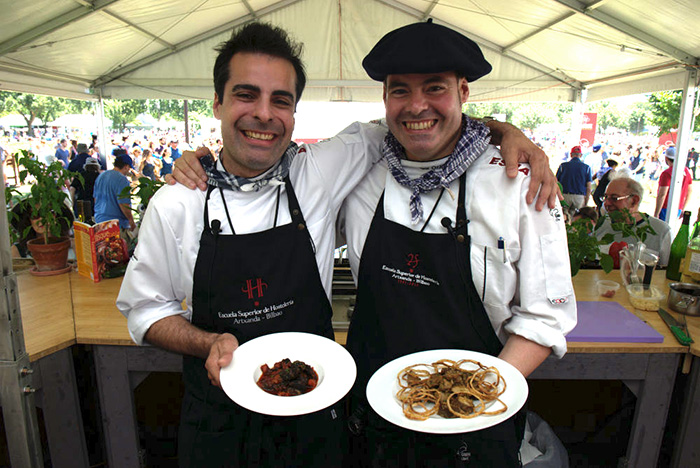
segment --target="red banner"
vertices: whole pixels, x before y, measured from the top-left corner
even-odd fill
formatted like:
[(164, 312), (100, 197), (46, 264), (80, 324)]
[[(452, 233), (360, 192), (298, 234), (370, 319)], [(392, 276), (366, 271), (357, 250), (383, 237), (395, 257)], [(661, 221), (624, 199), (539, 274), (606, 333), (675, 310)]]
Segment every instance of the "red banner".
[(670, 133), (666, 133), (660, 136), (659, 139), (658, 144), (661, 146), (671, 146), (676, 144), (677, 136), (677, 129), (671, 129)]
[(594, 145), (596, 132), (597, 124), (597, 113), (584, 113), (582, 118), (582, 122), (580, 138), (579, 142), (581, 146), (585, 147)]

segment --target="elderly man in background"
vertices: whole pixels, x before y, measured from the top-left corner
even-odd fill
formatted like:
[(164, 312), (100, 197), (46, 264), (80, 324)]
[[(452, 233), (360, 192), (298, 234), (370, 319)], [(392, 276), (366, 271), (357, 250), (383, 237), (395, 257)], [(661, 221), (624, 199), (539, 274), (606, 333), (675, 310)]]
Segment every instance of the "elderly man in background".
[(592, 175), (591, 168), (580, 159), (582, 154), (580, 146), (574, 146), (570, 152), (571, 160), (561, 164), (556, 174), (557, 179), (561, 185), (564, 199), (568, 206), (569, 215), (573, 216), (577, 210), (587, 205), (591, 194)]
[[(612, 180), (608, 185), (604, 199), (604, 206), (607, 213), (618, 212), (627, 209), (634, 220), (635, 227), (640, 227), (646, 223), (651, 227), (654, 233), (648, 233), (644, 243), (648, 249), (653, 251), (659, 255), (659, 266), (667, 266), (672, 236), (669, 225), (657, 218), (639, 211), (643, 196), (644, 190), (641, 184), (633, 179), (625, 177), (620, 177)], [(601, 239), (607, 234), (611, 233), (615, 235), (615, 241), (621, 241), (630, 244), (637, 241), (631, 237), (623, 237), (622, 233), (613, 229), (610, 215), (606, 215), (594, 232), (597, 238)]]
[[(666, 162), (669, 167), (660, 174), (659, 183), (656, 201), (654, 216), (660, 219), (668, 222), (670, 218), (667, 214), (668, 200), (669, 191), (671, 183), (673, 170), (673, 166), (676, 156), (676, 148), (672, 146), (665, 151)], [(686, 166), (683, 169), (684, 174), (681, 188), (680, 201), (677, 217), (680, 217), (685, 208), (687, 201), (690, 197), (692, 192), (692, 175)]]

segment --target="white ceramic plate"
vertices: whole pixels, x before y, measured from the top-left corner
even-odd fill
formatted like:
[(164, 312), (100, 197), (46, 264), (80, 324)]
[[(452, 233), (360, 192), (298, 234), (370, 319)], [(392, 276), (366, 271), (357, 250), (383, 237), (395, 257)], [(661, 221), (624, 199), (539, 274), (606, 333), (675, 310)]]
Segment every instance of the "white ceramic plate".
[[(528, 386), (525, 378), (515, 367), (496, 357), (466, 350), (442, 349), (415, 353), (398, 358), (386, 364), (374, 373), (368, 383), (366, 392), (369, 403), (378, 414), (388, 421), (401, 427), (420, 432), (442, 434), (449, 434), (476, 431), (493, 426), (509, 418), (519, 411), (526, 401), (528, 394)], [(401, 402), (395, 397), (399, 387), (397, 377), (399, 372), (410, 365), (419, 364), (430, 364), (442, 359), (448, 359), (456, 361), (463, 359), (472, 359), (488, 367), (496, 367), (506, 382), (506, 391), (499, 397), (508, 407), (505, 412), (497, 415), (483, 415), (468, 419), (455, 418), (448, 419), (435, 415), (424, 421), (409, 420), (403, 413)]]
[[(351, 355), (340, 345), (334, 341), (317, 335), (295, 332), (288, 332), (266, 335), (245, 343), (234, 351), (232, 362), (221, 370), (220, 379), (223, 390), (235, 402), (246, 409), (267, 415), (286, 416), (308, 414), (328, 407), (343, 398), (351, 388), (356, 378), (356, 365)], [(257, 382), (261, 373), (260, 367), (266, 363), (270, 368), (285, 358), (302, 361), (314, 368), (320, 378), (316, 388), (306, 394), (295, 396), (279, 396), (270, 394), (258, 387)]]

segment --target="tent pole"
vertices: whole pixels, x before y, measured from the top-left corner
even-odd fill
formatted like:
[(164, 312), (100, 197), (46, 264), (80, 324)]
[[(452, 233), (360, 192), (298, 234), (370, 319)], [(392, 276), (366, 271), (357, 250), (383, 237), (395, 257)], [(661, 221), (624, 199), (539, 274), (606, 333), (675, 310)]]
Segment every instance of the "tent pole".
[(184, 100), (184, 112), (185, 134), (185, 140), (188, 145), (189, 145), (190, 141), (189, 120), (188, 111), (189, 111), (188, 104), (188, 100)]
[[(0, 303), (0, 401), (11, 466), (18, 468), (27, 468), (44, 466), (38, 421), (36, 411), (32, 373), (34, 372), (25, 346), (17, 280), (12, 268), (9, 229), (4, 203), (0, 215), (0, 284), (2, 288)], [(0, 164), (0, 178), (3, 169)]]
[(698, 74), (696, 69), (692, 68), (687, 70), (686, 81), (683, 90), (683, 94), (680, 112), (680, 117), (677, 136), (676, 157), (673, 166), (672, 177), (668, 195), (667, 222), (670, 226), (673, 233), (675, 231), (680, 219), (676, 215), (680, 205), (680, 197), (683, 178), (685, 171), (690, 138), (691, 138), (694, 121), (693, 109), (695, 101), (696, 86)]
[(101, 152), (105, 159), (108, 169), (112, 168), (111, 160), (108, 156), (108, 148), (106, 144), (107, 140), (106, 136), (106, 132), (104, 110), (104, 103), (102, 95), (102, 91), (100, 89), (99, 93), (97, 106), (98, 108), (98, 127), (99, 125), (98, 139), (99, 145)]
[(587, 93), (587, 89), (580, 89), (575, 91), (575, 100), (572, 115), (572, 127), (567, 150), (573, 146), (580, 144), (580, 138), (582, 126), (584, 110)]

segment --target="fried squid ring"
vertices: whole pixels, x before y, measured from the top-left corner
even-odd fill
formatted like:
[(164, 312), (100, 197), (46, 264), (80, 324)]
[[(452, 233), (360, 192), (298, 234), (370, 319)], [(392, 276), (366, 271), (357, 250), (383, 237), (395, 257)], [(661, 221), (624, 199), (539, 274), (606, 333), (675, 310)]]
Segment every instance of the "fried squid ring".
[[(507, 411), (507, 405), (499, 398), (506, 389), (506, 382), (495, 367), (488, 367), (475, 360), (465, 360), (455, 361), (444, 359), (430, 364), (416, 364), (405, 368), (397, 375), (399, 388), (396, 396), (401, 402), (404, 415), (411, 420), (425, 420), (436, 414), (449, 418), (459, 418), (468, 419), (481, 415), (496, 415)], [(489, 411), (485, 411), (490, 402), (499, 402), (502, 407)]]

